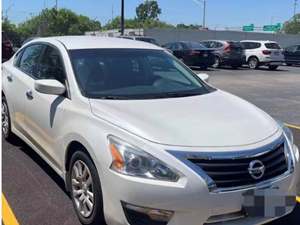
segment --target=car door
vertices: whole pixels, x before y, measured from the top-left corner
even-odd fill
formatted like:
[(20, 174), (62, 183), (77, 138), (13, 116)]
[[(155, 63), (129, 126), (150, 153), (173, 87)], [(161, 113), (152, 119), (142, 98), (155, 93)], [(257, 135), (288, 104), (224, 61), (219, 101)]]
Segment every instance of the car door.
[(300, 44), (299, 46), (298, 44), (297, 49), (295, 53), (295, 59), (296, 63), (300, 63)]
[(67, 92), (63, 95), (60, 96), (41, 93), (35, 90), (34, 85), (36, 80), (43, 79), (55, 79), (64, 84), (65, 86), (67, 83), (66, 76), (62, 59), (59, 51), (55, 46), (45, 45), (45, 49), (40, 59), (37, 71), (28, 82), (28, 93), (30, 93), (26, 100), (25, 118), (24, 121), (26, 129), (30, 135), (30, 140), (39, 150), (52, 164), (54, 166), (60, 170), (60, 158), (61, 154), (59, 154), (58, 149), (60, 149), (60, 140), (62, 128), (64, 124), (64, 112), (66, 112), (66, 105), (70, 104), (70, 100)]
[(291, 62), (293, 61), (295, 56), (294, 57), (297, 47), (298, 46), (291, 46), (287, 48), (284, 50), (285, 61), (286, 60), (287, 62)]
[(15, 129), (19, 132), (26, 137), (28, 136), (24, 121), (25, 111), (26, 106), (25, 105), (28, 96), (28, 81), (31, 75), (35, 71), (36, 65), (43, 50), (43, 46), (36, 44), (27, 47), (18, 52), (14, 59), (14, 63), (6, 67), (5, 66), (3, 80), (4, 84), (6, 97), (9, 107), (13, 125), (13, 129)]

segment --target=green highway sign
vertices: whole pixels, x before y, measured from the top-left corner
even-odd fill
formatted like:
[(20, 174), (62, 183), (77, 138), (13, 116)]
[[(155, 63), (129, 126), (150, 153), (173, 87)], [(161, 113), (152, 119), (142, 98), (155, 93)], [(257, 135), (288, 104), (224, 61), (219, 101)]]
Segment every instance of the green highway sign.
[(254, 24), (249, 24), (251, 25), (247, 25), (243, 26), (243, 31), (250, 32), (250, 31), (254, 31)]
[(279, 31), (281, 29), (282, 25), (281, 23), (277, 23), (276, 25), (267, 25), (263, 26), (263, 31), (272, 31), (270, 32)]

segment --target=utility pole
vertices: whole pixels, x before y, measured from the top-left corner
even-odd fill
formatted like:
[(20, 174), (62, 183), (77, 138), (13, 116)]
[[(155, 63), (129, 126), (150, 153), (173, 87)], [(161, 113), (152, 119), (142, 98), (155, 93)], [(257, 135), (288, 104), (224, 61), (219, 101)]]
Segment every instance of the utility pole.
[(296, 14), (297, 8), (298, 0), (294, 0), (294, 16), (293, 14), (295, 21), (296, 19)]
[(202, 6), (203, 8), (203, 16), (202, 27), (203, 29), (206, 28), (206, 0), (193, 0), (196, 4)]
[(124, 35), (124, 0), (121, 0), (121, 20), (120, 29), (121, 35)]
[(55, 8), (57, 12), (58, 9), (58, 0), (55, 0)]
[(203, 28), (203, 30), (206, 26), (206, 0), (203, 0), (203, 26), (202, 24)]

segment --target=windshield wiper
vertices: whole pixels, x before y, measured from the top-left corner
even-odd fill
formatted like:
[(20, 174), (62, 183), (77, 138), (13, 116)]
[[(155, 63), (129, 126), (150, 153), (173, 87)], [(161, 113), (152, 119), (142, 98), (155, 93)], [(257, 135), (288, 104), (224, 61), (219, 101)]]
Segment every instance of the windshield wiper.
[(199, 95), (203, 93), (199, 91), (196, 92), (171, 92), (163, 93), (160, 95), (158, 96), (169, 97), (185, 97)]

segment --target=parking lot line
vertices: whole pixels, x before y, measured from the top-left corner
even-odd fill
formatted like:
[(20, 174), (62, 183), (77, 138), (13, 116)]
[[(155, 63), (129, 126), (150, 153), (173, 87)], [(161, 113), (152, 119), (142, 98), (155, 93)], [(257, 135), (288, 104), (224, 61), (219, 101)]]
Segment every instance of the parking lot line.
[(291, 128), (292, 128), (300, 130), (300, 126), (293, 125), (291, 124), (285, 123), (286, 125), (287, 126)]
[(4, 224), (5, 225), (19, 225), (19, 224), (15, 216), (6, 199), (4, 195), (2, 193), (2, 220)]

